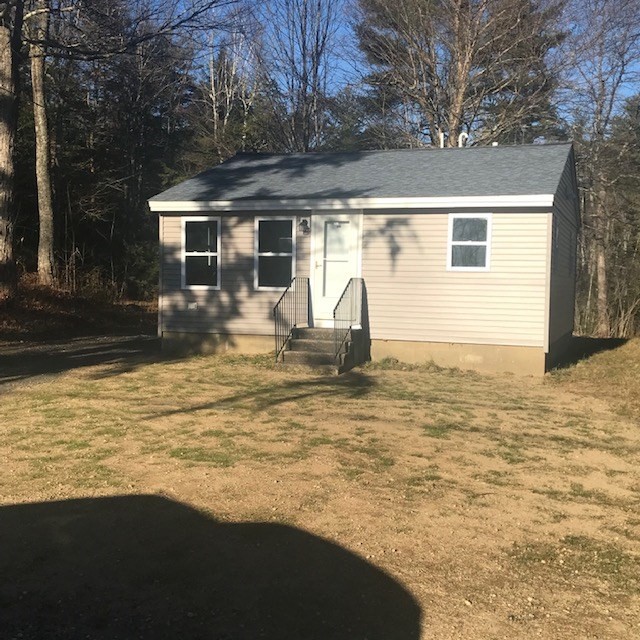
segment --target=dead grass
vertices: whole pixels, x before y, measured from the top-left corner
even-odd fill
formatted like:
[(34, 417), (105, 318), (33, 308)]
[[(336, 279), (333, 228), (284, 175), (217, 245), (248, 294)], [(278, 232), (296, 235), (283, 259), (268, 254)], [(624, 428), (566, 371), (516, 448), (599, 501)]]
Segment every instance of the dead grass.
[(602, 354), (542, 381), (512, 377), (491, 377), (428, 366), (410, 368), (391, 361), (336, 377), (275, 369), (269, 358), (207, 357), (144, 365), (124, 373), (107, 366), (89, 367), (5, 390), (0, 407), (0, 480), (5, 504), (113, 494), (163, 493), (230, 522), (263, 521), (292, 524), (353, 551), (388, 573), (413, 594), (422, 608), (424, 638), (631, 638), (640, 632), (640, 519), (636, 516), (640, 508), (640, 341), (633, 341), (618, 350)]
[(640, 378), (640, 339), (636, 338), (616, 348), (596, 354), (570, 368), (554, 372), (549, 378), (549, 384), (557, 384), (578, 394), (606, 398), (621, 415), (640, 421), (640, 395), (638, 385)]

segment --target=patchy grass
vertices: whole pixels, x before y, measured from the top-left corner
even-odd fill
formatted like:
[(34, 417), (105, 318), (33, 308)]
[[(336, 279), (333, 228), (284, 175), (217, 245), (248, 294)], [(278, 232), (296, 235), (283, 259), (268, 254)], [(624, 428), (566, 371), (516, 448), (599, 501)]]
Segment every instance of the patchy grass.
[(226, 522), (271, 522), (293, 526), (334, 542), (383, 570), (413, 594), (423, 609), (424, 638), (523, 638), (636, 637), (640, 618), (638, 583), (640, 548), (640, 433), (635, 406), (640, 394), (640, 376), (629, 376), (638, 362), (638, 341), (632, 341), (615, 352), (604, 353), (543, 380), (481, 375), (427, 365), (410, 367), (390, 360), (337, 377), (279, 369), (269, 357), (200, 357), (163, 362), (149, 359), (128, 368), (121, 363), (79, 367), (5, 387), (0, 408), (0, 476), (5, 504), (120, 494), (166, 494)]
[(455, 431), (463, 429), (466, 427), (462, 423), (455, 420), (441, 418), (432, 423), (424, 424), (422, 428), (425, 435), (430, 437), (439, 438), (447, 438)]
[(233, 465), (237, 459), (231, 452), (216, 449), (200, 447), (180, 447), (169, 450), (169, 456), (190, 462), (198, 462), (210, 464), (220, 467), (227, 467)]
[(544, 543), (540, 542), (514, 545), (510, 555), (514, 561), (542, 577), (559, 575), (566, 581), (574, 582), (593, 579), (627, 595), (640, 594), (640, 559), (624, 550), (620, 545), (602, 541), (583, 535), (568, 535), (553, 543)]

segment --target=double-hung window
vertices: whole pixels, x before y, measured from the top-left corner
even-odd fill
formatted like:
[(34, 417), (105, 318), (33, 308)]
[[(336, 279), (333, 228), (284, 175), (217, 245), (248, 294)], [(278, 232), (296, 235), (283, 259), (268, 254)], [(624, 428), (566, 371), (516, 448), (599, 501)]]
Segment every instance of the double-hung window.
[(447, 269), (454, 271), (486, 271), (490, 270), (491, 214), (464, 214), (449, 214), (449, 225)]
[(220, 249), (221, 219), (217, 217), (194, 216), (182, 218), (182, 250), (181, 273), (183, 289), (192, 289), (215, 290), (220, 289)]
[(256, 289), (267, 290), (277, 290), (287, 288), (295, 274), (294, 262), (295, 250), (295, 218), (257, 218), (255, 225), (255, 268), (254, 285)]

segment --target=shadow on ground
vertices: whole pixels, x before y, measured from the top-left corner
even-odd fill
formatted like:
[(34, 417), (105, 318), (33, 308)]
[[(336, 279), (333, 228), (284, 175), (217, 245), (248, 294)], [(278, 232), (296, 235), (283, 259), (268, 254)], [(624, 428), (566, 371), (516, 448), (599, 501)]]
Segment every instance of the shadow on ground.
[(125, 373), (133, 370), (140, 366), (160, 359), (160, 343), (156, 337), (141, 335), (137, 336), (105, 336), (56, 341), (44, 344), (13, 345), (0, 347), (0, 386), (8, 383), (22, 381), (36, 376), (56, 374), (76, 369), (99, 365), (110, 365), (114, 367), (114, 373)]
[(185, 505), (158, 496), (127, 496), (0, 507), (0, 638), (44, 639), (188, 639), (347, 640), (410, 640), (419, 638), (420, 608), (410, 594), (391, 577), (345, 549), (294, 527), (267, 523), (221, 523)]
[(240, 406), (248, 404), (253, 410), (263, 411), (284, 403), (295, 403), (307, 399), (325, 400), (329, 403), (335, 403), (345, 399), (363, 399), (378, 387), (378, 381), (372, 376), (360, 371), (352, 370), (341, 375), (326, 375), (310, 377), (310, 372), (302, 367), (303, 375), (297, 380), (286, 379), (282, 382), (272, 382), (264, 386), (250, 386), (237, 393), (208, 402), (167, 410), (153, 412), (145, 416), (146, 420), (168, 417), (181, 414), (187, 414), (206, 410)]
[(559, 369), (567, 368), (582, 360), (587, 359), (601, 352), (613, 350), (622, 346), (629, 341), (623, 338), (598, 338), (583, 336), (573, 336), (566, 352), (554, 368)]

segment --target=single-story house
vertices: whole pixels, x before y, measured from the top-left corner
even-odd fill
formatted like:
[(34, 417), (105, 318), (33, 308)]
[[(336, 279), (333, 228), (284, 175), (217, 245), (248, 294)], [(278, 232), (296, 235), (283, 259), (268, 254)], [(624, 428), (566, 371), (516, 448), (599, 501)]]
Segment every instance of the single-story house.
[[(363, 353), (375, 360), (391, 356), (406, 362), (432, 361), (446, 366), (541, 375), (555, 363), (569, 342), (574, 324), (576, 241), (579, 209), (573, 150), (571, 144), (537, 144), (533, 145), (275, 155), (271, 154), (240, 154), (149, 199), (150, 210), (159, 214), (160, 253), (159, 332), (164, 345), (180, 345), (206, 350), (235, 350), (248, 353), (275, 351), (285, 359), (295, 337), (328, 339), (335, 335), (338, 354), (350, 332), (360, 332), (366, 342)], [(295, 335), (306, 326), (326, 334)]]

